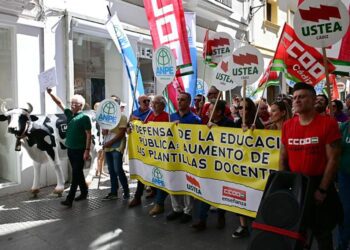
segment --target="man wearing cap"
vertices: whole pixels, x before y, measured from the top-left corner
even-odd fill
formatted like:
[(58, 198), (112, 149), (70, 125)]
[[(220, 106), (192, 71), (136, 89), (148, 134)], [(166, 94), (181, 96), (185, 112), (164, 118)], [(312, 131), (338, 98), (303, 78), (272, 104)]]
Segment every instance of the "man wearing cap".
[(310, 197), (311, 203), (310, 209), (307, 213), (309, 221), (307, 225), (312, 231), (318, 243), (318, 249), (323, 250), (333, 249), (332, 232), (337, 223), (341, 220), (342, 210), (338, 195), (334, 186), (334, 178), (337, 171), (340, 150), (341, 136), (336, 120), (329, 116), (320, 115), (315, 109), (316, 93), (313, 86), (300, 82), (294, 85), (293, 96), (293, 106), (294, 110), (298, 115), (284, 123), (282, 131), (282, 141), (280, 163), (281, 170), (288, 170), (295, 173), (299, 173), (310, 177), (313, 197)]

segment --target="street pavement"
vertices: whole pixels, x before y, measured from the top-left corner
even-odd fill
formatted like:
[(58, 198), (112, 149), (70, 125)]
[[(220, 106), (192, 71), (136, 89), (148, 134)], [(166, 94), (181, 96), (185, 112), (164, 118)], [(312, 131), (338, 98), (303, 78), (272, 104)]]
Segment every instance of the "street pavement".
[[(26, 192), (0, 197), (0, 250), (31, 249), (35, 250), (46, 249), (85, 249), (97, 250), (118, 249), (174, 249), (178, 250), (185, 249), (229, 249), (242, 250), (247, 248), (249, 238), (234, 239), (230, 236), (238, 225), (238, 217), (231, 213), (226, 213), (226, 227), (221, 230), (216, 229), (216, 212), (210, 211), (206, 231), (196, 232), (190, 227), (191, 223), (181, 224), (177, 221), (168, 222), (165, 217), (167, 213), (171, 211), (170, 198), (166, 199), (166, 212), (161, 215), (150, 217), (147, 212), (153, 205), (153, 200), (147, 200), (143, 198), (142, 206), (130, 209), (128, 207), (128, 201), (121, 198), (111, 201), (100, 201), (109, 191), (109, 179), (106, 177), (101, 179), (100, 188), (96, 188), (99, 179), (95, 178), (90, 186), (89, 196), (88, 200), (75, 202), (72, 208), (66, 208), (59, 203), (65, 197), (59, 198), (52, 194), (53, 187), (43, 188), (36, 199), (31, 198), (31, 194)], [(136, 182), (130, 181), (131, 190), (135, 190)], [(317, 249), (314, 245), (312, 249)]]

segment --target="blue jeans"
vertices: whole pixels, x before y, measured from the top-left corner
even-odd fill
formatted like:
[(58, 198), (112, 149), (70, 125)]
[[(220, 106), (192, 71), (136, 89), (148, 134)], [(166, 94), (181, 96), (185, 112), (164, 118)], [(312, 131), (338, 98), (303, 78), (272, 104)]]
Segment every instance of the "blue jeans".
[(123, 188), (124, 194), (129, 194), (129, 190), (127, 178), (123, 169), (123, 154), (120, 152), (116, 151), (112, 151), (110, 152), (106, 152), (105, 155), (108, 168), (110, 176), (111, 188), (111, 193), (113, 194), (117, 194), (118, 188), (118, 178)]
[(343, 208), (344, 214), (344, 218), (343, 223), (338, 226), (337, 239), (337, 249), (341, 250), (345, 250), (349, 249), (350, 235), (350, 174), (345, 172), (340, 171), (338, 175), (339, 193), (340, 198)]

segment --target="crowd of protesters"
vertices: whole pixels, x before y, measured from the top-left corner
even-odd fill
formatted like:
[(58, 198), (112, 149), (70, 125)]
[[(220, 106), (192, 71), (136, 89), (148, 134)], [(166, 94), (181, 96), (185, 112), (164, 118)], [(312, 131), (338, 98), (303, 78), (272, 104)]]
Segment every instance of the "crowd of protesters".
[[(178, 111), (170, 115), (165, 111), (167, 102), (163, 96), (156, 96), (152, 99), (144, 94), (138, 98), (139, 108), (133, 112), (130, 121), (139, 120), (145, 123), (152, 122), (169, 122), (192, 124), (204, 124), (210, 127), (216, 126), (242, 128), (244, 132), (249, 129), (282, 130), (282, 141), (280, 169), (303, 174), (314, 180), (313, 190), (314, 194), (310, 227), (318, 243), (319, 249), (333, 249), (332, 232), (338, 224), (337, 241), (337, 249), (348, 249), (350, 236), (350, 127), (349, 123), (350, 111), (350, 95), (346, 96), (345, 109), (341, 100), (331, 100), (332, 113), (328, 107), (329, 101), (326, 95), (317, 95), (313, 87), (304, 83), (296, 83), (292, 96), (280, 95), (270, 104), (263, 98), (255, 103), (249, 98), (243, 99), (237, 96), (232, 97), (232, 103), (228, 103), (220, 97), (220, 91), (213, 86), (209, 88), (207, 95), (207, 103), (204, 95), (196, 95), (192, 103), (190, 93), (180, 93), (178, 97)], [(126, 128), (126, 117), (123, 116), (117, 128), (111, 131), (102, 131), (105, 136), (103, 149), (104, 149), (111, 181), (111, 192), (103, 200), (112, 200), (117, 198), (118, 182), (118, 177), (124, 189), (124, 199), (129, 199), (129, 190), (127, 185), (124, 171), (120, 165), (125, 144), (126, 129), (128, 134), (131, 130)], [(189, 196), (175, 195), (170, 195), (172, 209), (165, 218), (170, 221), (178, 220), (184, 224), (193, 220), (192, 228), (197, 231), (204, 231), (207, 226), (206, 222), (210, 205), (200, 201), (194, 203), (193, 198)], [(146, 198), (155, 198), (155, 204), (148, 213), (152, 216), (164, 213), (164, 203), (168, 194), (162, 190), (152, 187)], [(247, 217), (239, 215), (240, 225), (232, 234), (232, 238), (241, 238), (249, 236), (249, 225), (251, 220)], [(129, 209), (141, 205), (145, 185), (138, 180), (136, 191), (133, 198), (129, 203)], [(217, 214), (217, 229), (225, 228), (225, 211), (218, 209)], [(317, 138), (313, 145), (289, 143), (295, 139), (311, 138)], [(193, 214), (193, 204), (198, 204), (198, 214)], [(338, 184), (338, 193), (335, 187), (336, 180)], [(120, 103), (120, 99), (115, 97), (116, 101)]]

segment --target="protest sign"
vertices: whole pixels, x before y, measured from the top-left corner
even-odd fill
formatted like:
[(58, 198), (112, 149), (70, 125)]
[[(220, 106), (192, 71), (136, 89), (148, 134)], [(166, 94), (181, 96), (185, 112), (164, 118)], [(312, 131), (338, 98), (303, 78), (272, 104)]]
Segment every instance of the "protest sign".
[(175, 77), (176, 69), (176, 61), (174, 56), (172, 52), (169, 47), (163, 46), (162, 46), (155, 50), (154, 55), (152, 59), (152, 64), (154, 75), (157, 79), (157, 83), (161, 85), (161, 89), (163, 92), (163, 90), (168, 84), (172, 82)]
[(349, 14), (346, 7), (342, 1), (336, 0), (318, 1), (320, 0), (307, 0), (300, 4), (294, 18), (294, 28), (297, 35), (301, 40), (310, 46), (321, 48), (324, 48), (333, 44), (340, 40), (344, 36), (348, 29), (349, 23)]
[(258, 208), (269, 173), (278, 169), (280, 143), (280, 131), (251, 130), (244, 132), (240, 129), (217, 127), (209, 128), (203, 125), (194, 125), (167, 123), (152, 123), (144, 124), (140, 122), (133, 122), (133, 131), (129, 136), (129, 162), (131, 178), (136, 178), (148, 185), (156, 186), (172, 194), (187, 194), (219, 208), (254, 217)]
[(40, 90), (41, 92), (45, 92), (47, 88), (51, 88), (56, 86), (58, 85), (57, 80), (56, 71), (55, 67), (53, 67), (39, 74), (38, 77), (40, 86)]
[(100, 104), (96, 112), (96, 120), (102, 129), (107, 129), (109, 130), (115, 128), (118, 124), (120, 120), (121, 116), (121, 112), (119, 104), (114, 100), (112, 99), (104, 99)]

